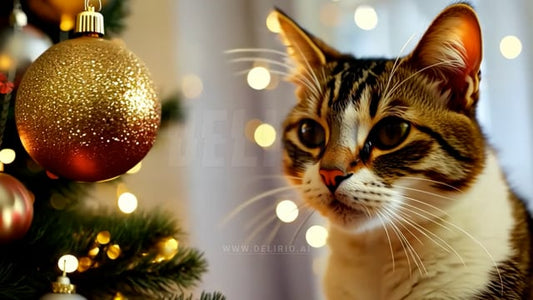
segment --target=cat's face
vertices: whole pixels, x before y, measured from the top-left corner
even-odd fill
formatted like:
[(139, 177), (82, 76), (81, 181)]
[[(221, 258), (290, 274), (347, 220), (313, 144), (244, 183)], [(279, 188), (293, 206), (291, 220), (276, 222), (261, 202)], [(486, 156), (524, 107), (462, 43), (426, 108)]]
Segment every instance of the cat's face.
[(305, 201), (334, 223), (346, 229), (359, 231), (384, 223), (422, 221), (432, 215), (443, 215), (461, 189), (467, 189), (483, 167), (485, 143), (475, 118), (475, 108), (478, 96), (479, 70), (481, 59), (481, 39), (478, 21), (472, 9), (463, 3), (449, 7), (437, 17), (412, 53), (399, 59), (360, 59), (341, 54), (306, 32), (281, 12), (278, 13), (283, 38), (288, 47), (289, 55), (297, 65), (292, 80), (296, 83), (298, 102), (284, 122), (284, 171), (294, 183), (300, 186)]

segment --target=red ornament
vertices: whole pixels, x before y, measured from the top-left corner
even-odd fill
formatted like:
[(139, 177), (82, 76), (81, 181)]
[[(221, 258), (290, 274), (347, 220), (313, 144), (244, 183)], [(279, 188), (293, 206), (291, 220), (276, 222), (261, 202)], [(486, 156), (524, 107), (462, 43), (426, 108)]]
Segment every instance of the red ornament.
[(8, 94), (12, 91), (14, 86), (13, 83), (9, 82), (5, 74), (1, 73), (0, 74), (0, 94)]
[(34, 196), (22, 183), (15, 178), (5, 173), (0, 173), (0, 243), (6, 243), (23, 237), (27, 232), (31, 224), (33, 217), (33, 208)]

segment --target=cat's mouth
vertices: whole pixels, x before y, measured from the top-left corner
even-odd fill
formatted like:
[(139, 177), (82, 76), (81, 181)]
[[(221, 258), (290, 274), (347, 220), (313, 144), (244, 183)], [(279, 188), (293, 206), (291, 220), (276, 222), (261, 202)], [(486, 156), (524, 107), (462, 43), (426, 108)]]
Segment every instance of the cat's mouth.
[(359, 209), (357, 209), (351, 206), (344, 203), (336, 198), (332, 198), (334, 199), (328, 204), (328, 208), (334, 213), (336, 214), (349, 215), (353, 216), (355, 215), (359, 215), (363, 213), (363, 211)]

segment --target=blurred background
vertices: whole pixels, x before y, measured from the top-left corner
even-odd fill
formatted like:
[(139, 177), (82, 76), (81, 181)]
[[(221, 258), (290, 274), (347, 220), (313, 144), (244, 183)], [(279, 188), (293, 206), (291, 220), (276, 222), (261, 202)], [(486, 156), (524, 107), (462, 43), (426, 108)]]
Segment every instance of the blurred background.
[[(301, 201), (281, 176), (279, 131), (281, 123), (295, 101), (291, 84), (283, 82), (282, 68), (271, 61), (282, 61), (282, 56), (273, 52), (242, 51), (251, 48), (283, 51), (272, 23), (267, 28), (267, 16), (274, 6), (279, 7), (311, 32), (342, 51), (361, 56), (395, 56), (409, 53), (433, 18), (452, 1), (398, 0), (278, 0), (163, 0), (153, 1), (131, 0), (131, 12), (122, 39), (148, 66), (163, 97), (180, 90), (186, 120), (161, 132), (157, 144), (143, 162), (142, 171), (126, 178), (126, 183), (137, 196), (141, 206), (161, 207), (175, 212), (189, 236), (187, 243), (204, 251), (209, 263), (209, 271), (203, 278), (202, 290), (220, 290), (230, 299), (321, 299), (320, 276), (327, 250), (324, 245), (327, 234), (325, 220), (301, 207)], [(533, 2), (526, 0), (501, 1), (481, 0), (471, 2), (478, 12), (484, 36), (483, 78), (479, 114), (485, 131), (498, 153), (512, 186), (526, 199), (533, 199), (533, 125), (530, 117), (533, 113), (531, 82), (533, 66), (531, 51), (532, 39)], [(116, 193), (101, 186), (96, 194)], [(400, 52), (412, 35), (412, 41)]]

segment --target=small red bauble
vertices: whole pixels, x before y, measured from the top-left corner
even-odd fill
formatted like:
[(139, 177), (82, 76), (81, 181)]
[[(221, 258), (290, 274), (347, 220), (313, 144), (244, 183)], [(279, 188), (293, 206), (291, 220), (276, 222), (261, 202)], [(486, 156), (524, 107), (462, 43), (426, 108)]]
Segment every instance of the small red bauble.
[(5, 173), (0, 173), (0, 243), (6, 243), (23, 237), (27, 232), (32, 222), (33, 216), (33, 208), (34, 196), (22, 183), (15, 178)]

